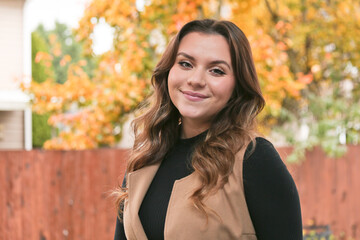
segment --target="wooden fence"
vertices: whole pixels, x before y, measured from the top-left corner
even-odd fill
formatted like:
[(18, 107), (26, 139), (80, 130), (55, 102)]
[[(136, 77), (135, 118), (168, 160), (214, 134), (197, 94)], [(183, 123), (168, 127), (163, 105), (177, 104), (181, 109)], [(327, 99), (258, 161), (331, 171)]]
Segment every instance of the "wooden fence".
[[(360, 240), (360, 145), (356, 146), (348, 146), (348, 151), (346, 155), (338, 159), (328, 158), (318, 147), (306, 154), (306, 161), (298, 165), (287, 165), (296, 183), (299, 192), (302, 210), (303, 225), (315, 224), (318, 225), (330, 225), (331, 229), (339, 239), (345, 239)], [(283, 159), (290, 153), (291, 149), (287, 148), (277, 148)]]
[[(113, 239), (115, 224), (115, 210), (109, 193), (122, 179), (124, 173), (127, 151), (118, 149), (101, 149), (85, 151), (44, 151), (40, 150), (26, 151), (0, 151), (0, 240), (58, 240), (62, 239), (81, 240)], [(340, 159), (328, 159), (318, 148), (307, 154), (307, 160), (299, 165), (289, 165), (288, 167), (293, 176), (299, 191), (302, 207), (303, 224), (315, 223), (320, 224), (330, 224), (333, 232), (337, 235), (342, 235), (342, 239), (360, 239), (360, 173), (360, 146), (350, 146), (347, 155)], [(286, 148), (277, 149), (283, 158), (291, 151)]]
[(126, 151), (111, 149), (102, 149), (90, 151), (18, 151), (0, 152), (0, 240), (58, 240), (62, 239), (81, 240), (98, 240), (113, 239), (116, 217), (113, 205), (108, 192), (115, 187), (124, 174)]

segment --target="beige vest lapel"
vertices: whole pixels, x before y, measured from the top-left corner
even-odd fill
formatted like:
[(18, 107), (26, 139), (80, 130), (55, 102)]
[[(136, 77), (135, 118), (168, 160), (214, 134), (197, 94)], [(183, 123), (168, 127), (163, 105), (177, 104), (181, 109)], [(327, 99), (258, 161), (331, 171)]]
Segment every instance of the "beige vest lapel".
[(128, 198), (125, 202), (124, 211), (124, 226), (126, 235), (128, 239), (146, 240), (147, 238), (142, 225), (138, 214), (140, 206), (147, 191), (161, 163), (158, 164), (145, 167), (134, 172), (129, 173), (127, 177)]

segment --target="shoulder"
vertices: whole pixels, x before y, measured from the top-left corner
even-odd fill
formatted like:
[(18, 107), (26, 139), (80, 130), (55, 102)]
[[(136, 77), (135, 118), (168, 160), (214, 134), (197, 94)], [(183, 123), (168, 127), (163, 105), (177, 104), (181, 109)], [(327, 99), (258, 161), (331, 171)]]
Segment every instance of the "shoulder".
[(266, 139), (261, 137), (257, 137), (255, 140), (255, 149), (252, 142), (248, 145), (244, 155), (244, 167), (249, 165), (255, 167), (265, 167), (269, 165), (281, 166), (285, 166), (280, 156), (275, 148), (271, 142)]
[(279, 154), (271, 142), (262, 137), (258, 137), (254, 140), (256, 140), (255, 148), (253, 148), (252, 144), (249, 144), (244, 155), (243, 168), (243, 178), (245, 184), (250, 182), (250, 184), (256, 182), (265, 186), (272, 184), (278, 185), (278, 184), (282, 185), (286, 182), (292, 184), (293, 180), (286, 166), (282, 160)]
[(262, 154), (270, 152), (276, 152), (276, 151), (272, 143), (266, 139), (262, 137), (256, 137), (255, 140), (255, 149), (253, 149), (253, 143), (254, 142), (250, 142), (247, 147), (245, 154), (245, 158), (248, 157), (249, 157), (253, 154), (251, 154), (252, 150), (254, 150), (254, 153), (258, 154)]

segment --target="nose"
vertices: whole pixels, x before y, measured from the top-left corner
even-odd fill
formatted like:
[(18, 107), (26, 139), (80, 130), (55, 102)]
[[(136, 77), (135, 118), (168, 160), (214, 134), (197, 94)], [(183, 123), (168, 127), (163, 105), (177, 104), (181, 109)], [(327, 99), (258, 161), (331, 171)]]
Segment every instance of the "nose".
[(192, 70), (190, 76), (188, 76), (187, 81), (188, 84), (195, 88), (200, 88), (205, 86), (206, 84), (206, 73), (201, 69), (197, 69), (193, 71)]

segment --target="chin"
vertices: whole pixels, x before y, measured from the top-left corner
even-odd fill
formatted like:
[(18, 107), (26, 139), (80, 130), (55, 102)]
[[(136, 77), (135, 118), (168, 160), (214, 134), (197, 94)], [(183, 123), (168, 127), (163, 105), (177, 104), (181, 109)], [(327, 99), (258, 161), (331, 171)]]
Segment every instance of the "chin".
[(201, 115), (197, 114), (199, 113), (194, 113), (190, 111), (179, 111), (182, 117), (185, 118), (192, 119), (197, 120), (195, 119), (201, 118)]

